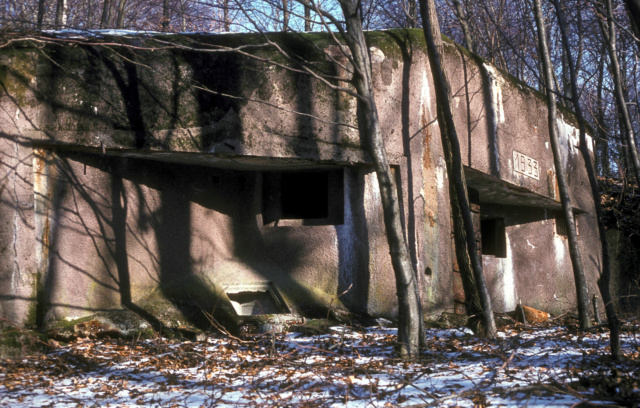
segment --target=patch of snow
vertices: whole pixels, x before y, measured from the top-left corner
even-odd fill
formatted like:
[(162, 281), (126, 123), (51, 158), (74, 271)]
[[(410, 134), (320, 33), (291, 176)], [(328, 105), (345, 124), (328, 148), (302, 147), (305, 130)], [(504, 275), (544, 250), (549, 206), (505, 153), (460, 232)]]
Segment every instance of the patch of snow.
[(43, 33), (54, 36), (68, 38), (98, 38), (106, 36), (141, 36), (166, 35), (171, 33), (163, 33), (155, 31), (128, 30), (122, 29), (92, 29), (88, 30), (72, 29), (62, 29), (60, 30), (43, 30)]
[[(346, 326), (333, 326), (324, 334), (315, 336), (299, 333), (268, 335), (245, 341), (211, 337), (202, 342), (171, 342), (160, 338), (138, 342), (117, 340), (79, 343), (59, 348), (47, 355), (22, 359), (19, 364), (0, 363), (0, 399), (3, 405), (15, 407), (53, 406), (57, 407), (96, 406), (270, 406), (375, 407), (424, 405), (444, 407), (475, 407), (474, 398), (482, 396), (489, 406), (570, 407), (587, 400), (592, 404), (603, 403), (589, 391), (578, 393), (573, 384), (586, 369), (596, 373), (602, 366), (584, 364), (599, 361), (607, 342), (607, 333), (583, 332), (579, 336), (560, 327), (522, 330), (521, 326), (504, 328), (493, 341), (477, 337), (467, 328), (426, 330), (428, 343), (420, 360), (405, 361), (395, 358), (393, 350), (397, 329), (377, 326), (355, 330)], [(625, 332), (620, 340), (625, 353), (635, 353), (639, 341), (632, 332)]]

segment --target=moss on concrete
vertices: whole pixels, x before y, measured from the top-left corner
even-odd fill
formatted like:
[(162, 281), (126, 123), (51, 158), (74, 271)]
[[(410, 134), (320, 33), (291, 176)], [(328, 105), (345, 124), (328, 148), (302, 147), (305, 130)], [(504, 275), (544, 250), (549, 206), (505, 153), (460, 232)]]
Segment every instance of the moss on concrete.
[(29, 88), (33, 86), (33, 81), (35, 77), (33, 62), (33, 53), (30, 49), (14, 48), (3, 49), (0, 59), (0, 88), (21, 107), (32, 106), (35, 102), (27, 98)]

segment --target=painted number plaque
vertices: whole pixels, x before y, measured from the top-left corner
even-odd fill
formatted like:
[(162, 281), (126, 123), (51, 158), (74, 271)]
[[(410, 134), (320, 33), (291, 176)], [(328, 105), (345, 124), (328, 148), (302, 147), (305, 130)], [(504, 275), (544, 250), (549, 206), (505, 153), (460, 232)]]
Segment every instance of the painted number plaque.
[(539, 180), (539, 165), (538, 161), (516, 151), (513, 151), (513, 161), (514, 171)]

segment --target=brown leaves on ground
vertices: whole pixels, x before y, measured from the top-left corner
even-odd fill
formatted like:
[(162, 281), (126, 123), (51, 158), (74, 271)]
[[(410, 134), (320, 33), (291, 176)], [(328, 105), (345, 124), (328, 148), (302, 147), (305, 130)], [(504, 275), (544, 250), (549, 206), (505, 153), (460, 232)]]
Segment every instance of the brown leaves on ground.
[(637, 379), (640, 375), (638, 360), (639, 340), (636, 333), (627, 330), (623, 339), (626, 362), (614, 366), (606, 357), (607, 343), (606, 333), (570, 331), (562, 327), (527, 327), (511, 325), (502, 328), (499, 340), (487, 341), (461, 329), (428, 329), (429, 344), (419, 359), (411, 361), (399, 360), (394, 357), (395, 329), (375, 328), (333, 327), (328, 334), (306, 335), (299, 333), (261, 335), (244, 341), (215, 337), (199, 342), (168, 340), (160, 337), (141, 341), (120, 339), (79, 340), (42, 355), (2, 361), (0, 373), (0, 403), (12, 406), (92, 406), (271, 406), (275, 407), (374, 406), (453, 406), (476, 407), (519, 405), (524, 401), (530, 406), (540, 405), (569, 406), (600, 399), (612, 404), (632, 404), (640, 398)]
[(613, 228), (621, 231), (627, 235), (640, 235), (640, 190), (638, 186), (621, 179), (605, 178), (600, 177), (598, 181), (601, 193), (601, 203), (603, 211), (603, 216), (605, 224), (608, 229)]

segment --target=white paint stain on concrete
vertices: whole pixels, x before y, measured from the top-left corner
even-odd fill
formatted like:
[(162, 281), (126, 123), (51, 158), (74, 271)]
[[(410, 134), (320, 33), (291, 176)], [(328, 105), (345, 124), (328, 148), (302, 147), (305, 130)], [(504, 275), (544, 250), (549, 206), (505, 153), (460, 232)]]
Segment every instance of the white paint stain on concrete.
[(380, 63), (384, 61), (386, 57), (384, 53), (379, 48), (375, 47), (370, 47), (369, 49), (372, 63)]
[(353, 279), (351, 272), (355, 271), (356, 263), (354, 257), (356, 253), (354, 238), (356, 235), (354, 229), (353, 216), (351, 204), (351, 180), (345, 172), (344, 179), (344, 195), (346, 199), (344, 201), (344, 220), (343, 224), (336, 227), (335, 246), (337, 249), (340, 259), (341, 276), (344, 277), (348, 276), (349, 279)]
[(443, 158), (440, 158), (440, 161), (436, 167), (436, 177), (437, 189), (439, 192), (443, 191), (443, 190), (445, 186), (446, 170), (446, 166)]
[(515, 278), (511, 245), (508, 232), (506, 235), (506, 244), (507, 252), (506, 257), (499, 260), (498, 267), (498, 273), (502, 282), (503, 296), (503, 306), (505, 311), (514, 310), (517, 304), (517, 299), (518, 297), (516, 291)]
[(568, 158), (576, 154), (579, 141), (579, 137), (578, 130), (574, 127), (568, 124), (558, 117), (556, 121), (556, 125), (558, 130), (558, 136), (560, 149), (562, 157), (563, 165), (566, 167), (568, 163)]
[(488, 74), (490, 83), (492, 104), (496, 117), (496, 123), (500, 124), (505, 122), (505, 117), (503, 101), (503, 97), (502, 86), (505, 83), (501, 76), (494, 67), (488, 64), (484, 63), (483, 66)]
[(565, 241), (566, 240), (555, 234), (554, 235), (553, 242), (555, 258), (556, 262), (556, 269), (561, 270), (564, 263), (566, 250), (565, 247)]
[[(580, 144), (579, 129), (572, 125), (567, 123), (559, 116), (557, 119), (558, 136), (563, 159), (563, 163), (566, 167), (568, 156), (578, 154), (578, 149)], [(592, 136), (586, 135), (586, 140), (587, 148), (593, 153), (593, 141)]]
[(429, 81), (427, 75), (426, 70), (423, 70), (422, 87), (421, 89), (420, 102), (421, 109), (426, 108), (430, 118), (431, 116), (431, 103), (430, 96), (431, 94), (429, 85)]

